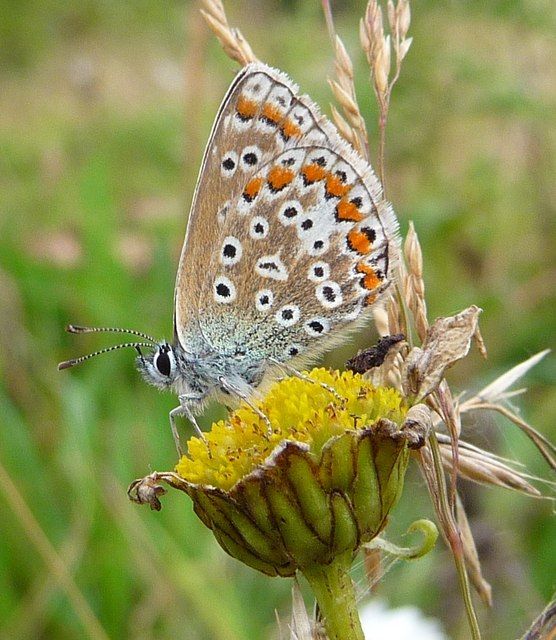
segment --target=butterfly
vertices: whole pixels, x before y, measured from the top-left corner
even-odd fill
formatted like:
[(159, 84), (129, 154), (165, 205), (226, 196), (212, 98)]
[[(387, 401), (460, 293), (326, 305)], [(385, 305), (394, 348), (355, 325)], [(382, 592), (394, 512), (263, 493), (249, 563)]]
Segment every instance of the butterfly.
[[(206, 148), (194, 194), (175, 285), (172, 343), (157, 341), (141, 332), (124, 329), (68, 326), (70, 332), (112, 331), (133, 334), (147, 341), (117, 345), (58, 365), (63, 370), (95, 355), (123, 347), (135, 347), (138, 352), (137, 367), (147, 382), (162, 389), (172, 389), (178, 396), (180, 405), (170, 412), (170, 421), (179, 454), (181, 450), (175, 417), (185, 416), (203, 437), (195, 418), (209, 398), (229, 400), (230, 396), (249, 402), (263, 382), (285, 368), (295, 370), (346, 339), (350, 330), (369, 318), (367, 312), (392, 282), (398, 250), (397, 220), (371, 167), (343, 139), (308, 96), (300, 95), (297, 86), (282, 72), (258, 62), (247, 65), (236, 75), (219, 109)], [(140, 347), (149, 347), (149, 354), (144, 356)]]

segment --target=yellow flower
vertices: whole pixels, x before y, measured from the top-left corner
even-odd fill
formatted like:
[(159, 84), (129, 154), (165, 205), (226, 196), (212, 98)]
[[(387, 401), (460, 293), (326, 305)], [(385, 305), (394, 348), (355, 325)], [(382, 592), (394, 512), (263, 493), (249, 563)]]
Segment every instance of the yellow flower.
[[(181, 458), (169, 483), (190, 495), (197, 514), (228, 553), (245, 563), (269, 575), (294, 575), (299, 568), (307, 577), (312, 568), (327, 566), (336, 558), (343, 557), (347, 563), (361, 545), (376, 536), (386, 524), (388, 514), (400, 495), (408, 461), (410, 444), (406, 427), (411, 421), (406, 403), (398, 392), (392, 389), (375, 387), (358, 374), (315, 369), (305, 376), (288, 378), (274, 384), (255, 409), (243, 403), (227, 420), (215, 423), (204, 439), (193, 437), (188, 444), (188, 454)], [(157, 483), (152, 477), (147, 484)]]
[(203, 440), (193, 436), (188, 443), (188, 455), (184, 455), (176, 466), (177, 473), (188, 482), (228, 490), (264, 462), (283, 440), (306, 444), (314, 455), (320, 454), (324, 445), (334, 436), (339, 436), (348, 431), (368, 428), (380, 418), (389, 420), (399, 425), (403, 424), (408, 408), (398, 391), (390, 388), (375, 388), (360, 375), (348, 372), (329, 371), (321, 368), (312, 370), (305, 379), (291, 377), (275, 383), (258, 405), (260, 412), (268, 418), (272, 427), (270, 434), (268, 423), (255, 411), (245, 403), (226, 420), (215, 423)]
[(271, 576), (294, 576), (299, 570), (309, 582), (324, 614), (330, 637), (362, 637), (355, 606), (356, 600), (349, 569), (357, 551), (381, 532), (401, 493), (410, 447), (419, 445), (419, 434), (415, 432), (416, 414), (397, 391), (387, 388), (376, 388), (358, 374), (317, 369), (301, 377), (291, 377), (275, 383), (255, 407), (243, 404), (225, 421), (216, 422), (203, 439), (194, 436), (188, 443), (188, 453), (179, 460), (175, 473), (154, 473), (130, 486), (130, 497), (138, 502), (148, 502), (154, 510), (160, 508), (159, 496), (164, 492), (161, 480), (191, 497), (196, 513), (227, 553), (251, 567)]

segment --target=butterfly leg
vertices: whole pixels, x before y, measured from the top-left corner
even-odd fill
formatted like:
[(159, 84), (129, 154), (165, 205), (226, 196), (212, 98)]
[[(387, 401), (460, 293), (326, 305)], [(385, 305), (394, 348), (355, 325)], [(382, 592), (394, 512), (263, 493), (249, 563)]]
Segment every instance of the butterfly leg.
[(184, 415), (184, 413), (181, 405), (180, 405), (169, 412), (169, 419), (172, 433), (178, 454), (181, 459), (183, 452), (181, 446), (180, 438), (179, 434), (175, 420), (176, 416)]
[(225, 377), (220, 377), (219, 380), (220, 386), (225, 390), (232, 394), (236, 395), (238, 397), (243, 401), (264, 421), (267, 427), (269, 436), (272, 433), (272, 426), (270, 421), (268, 417), (257, 407), (251, 402), (246, 394), (224, 378)]
[(274, 358), (269, 358), (270, 362), (280, 368), (287, 373), (300, 379), (320, 386), (333, 395), (337, 400), (342, 401), (346, 399), (339, 394), (336, 390), (326, 383), (315, 380), (286, 363), (281, 362)]
[(180, 458), (183, 454), (179, 433), (175, 420), (176, 416), (184, 416), (192, 425), (195, 431), (200, 438), (204, 440), (205, 437), (197, 422), (195, 417), (192, 412), (190, 406), (191, 402), (200, 399), (198, 396), (180, 395), (179, 397), (180, 405), (169, 412), (169, 417), (172, 434)]

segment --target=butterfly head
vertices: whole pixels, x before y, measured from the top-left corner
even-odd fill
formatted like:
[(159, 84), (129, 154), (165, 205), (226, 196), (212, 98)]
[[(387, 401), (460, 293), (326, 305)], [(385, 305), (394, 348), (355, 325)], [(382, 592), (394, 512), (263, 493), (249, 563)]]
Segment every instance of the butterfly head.
[(143, 355), (139, 347), (138, 350), (139, 354), (136, 360), (137, 367), (145, 381), (161, 389), (167, 389), (173, 385), (178, 377), (179, 373), (175, 352), (173, 346), (166, 342), (161, 342), (156, 345), (150, 354)]
[[(140, 341), (128, 342), (105, 348), (87, 355), (62, 362), (57, 366), (60, 370), (72, 367), (98, 355), (126, 347), (132, 347), (139, 353), (136, 360), (137, 366), (145, 381), (161, 389), (166, 389), (172, 386), (179, 376), (179, 372), (174, 347), (165, 341), (158, 341), (144, 333), (129, 329), (100, 327), (85, 327), (74, 325), (68, 325), (67, 331), (71, 333), (89, 333), (106, 332), (131, 334), (149, 342)], [(142, 347), (148, 348), (149, 352), (143, 354)]]

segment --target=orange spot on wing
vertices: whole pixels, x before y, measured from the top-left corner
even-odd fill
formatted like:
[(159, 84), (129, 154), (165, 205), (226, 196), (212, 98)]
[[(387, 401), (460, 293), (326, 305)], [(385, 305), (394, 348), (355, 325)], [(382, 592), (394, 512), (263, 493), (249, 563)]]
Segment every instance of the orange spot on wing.
[(305, 182), (309, 184), (322, 180), (329, 174), (323, 167), (316, 163), (313, 163), (304, 167), (303, 167), (301, 171)]
[(284, 167), (276, 166), (269, 171), (268, 178), (268, 182), (272, 190), (279, 191), (292, 182), (294, 176), (294, 172), (290, 169)]
[(356, 229), (353, 229), (348, 233), (347, 238), (348, 244), (351, 249), (363, 255), (368, 254), (371, 250), (372, 244), (367, 234), (360, 230)]
[(366, 307), (371, 305), (377, 300), (378, 294), (371, 294), (367, 296), (366, 297), (364, 301), (364, 306)]
[(338, 219), (342, 221), (348, 221), (359, 222), (363, 220), (365, 216), (361, 213), (355, 204), (351, 202), (344, 198), (342, 198), (336, 207), (336, 214)]
[(244, 97), (245, 96), (239, 96), (236, 106), (236, 110), (239, 116), (243, 119), (250, 119), (254, 117), (257, 113), (258, 107), (257, 103)]
[(368, 290), (373, 290), (377, 288), (382, 282), (372, 267), (362, 262), (359, 262), (356, 267), (357, 272), (362, 274), (365, 276), (361, 279), (361, 283), (364, 288)]
[(288, 119), (282, 124), (281, 129), (282, 133), (286, 139), (293, 137), (297, 137), (301, 136), (302, 132), (298, 125), (294, 123), (291, 119)]
[(262, 177), (254, 178), (247, 183), (243, 192), (243, 197), (250, 203), (259, 193), (264, 181)]
[(326, 191), (329, 196), (341, 197), (348, 193), (351, 187), (351, 186), (343, 183), (338, 176), (328, 173), (326, 184)]
[(277, 124), (282, 118), (282, 113), (277, 107), (270, 103), (265, 103), (260, 117), (264, 119), (273, 124)]

